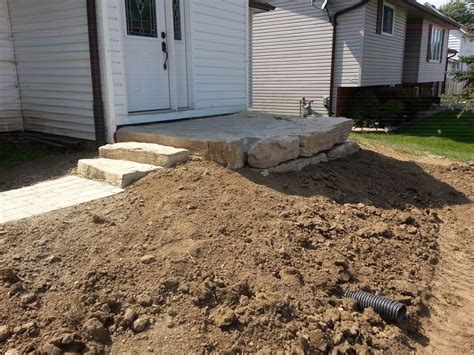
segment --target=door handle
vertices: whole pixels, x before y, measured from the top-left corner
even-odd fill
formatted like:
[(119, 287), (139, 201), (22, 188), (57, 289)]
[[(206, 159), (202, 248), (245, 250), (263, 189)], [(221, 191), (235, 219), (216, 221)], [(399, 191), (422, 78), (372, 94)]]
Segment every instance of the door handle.
[(169, 55), (167, 47), (167, 44), (165, 40), (166, 38), (166, 33), (162, 31), (161, 36), (163, 40), (162, 45), (162, 52), (166, 54), (165, 62), (163, 66), (164, 70), (166, 71), (168, 67), (168, 63)]

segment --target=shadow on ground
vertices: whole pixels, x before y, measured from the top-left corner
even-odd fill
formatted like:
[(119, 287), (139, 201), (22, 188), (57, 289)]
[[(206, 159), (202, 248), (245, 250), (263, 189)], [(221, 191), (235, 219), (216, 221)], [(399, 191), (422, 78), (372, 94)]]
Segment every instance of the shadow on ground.
[[(403, 209), (409, 205), (421, 208), (439, 208), (444, 206), (466, 204), (470, 202), (466, 196), (451, 186), (435, 178), (414, 162), (401, 161), (372, 151), (361, 151), (350, 158), (319, 165), (308, 168), (303, 171), (283, 174), (273, 174), (266, 177), (255, 171), (249, 169), (242, 170), (242, 174), (255, 183), (263, 185), (286, 194), (305, 197), (325, 196), (341, 204), (348, 203), (362, 203), (385, 209)], [(449, 169), (444, 166), (439, 169)]]

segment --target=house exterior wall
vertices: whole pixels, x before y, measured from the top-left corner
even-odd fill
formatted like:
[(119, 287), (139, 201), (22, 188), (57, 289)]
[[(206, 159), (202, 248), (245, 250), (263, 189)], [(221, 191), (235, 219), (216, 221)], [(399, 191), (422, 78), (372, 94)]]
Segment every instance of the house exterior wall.
[(446, 30), (443, 46), (443, 51), (441, 55), (442, 59), (440, 63), (435, 63), (427, 61), (428, 42), (429, 36), (429, 28), (430, 24), (436, 25), (432, 23), (425, 19), (423, 23), (422, 35), (420, 49), (420, 60), (418, 78), (418, 83), (439, 82), (444, 81), (448, 48), (449, 30)]
[(395, 6), (394, 31), (393, 35), (376, 34), (378, 4), (378, 0), (372, 0), (366, 6), (363, 46), (361, 83), (360, 86), (390, 85), (401, 84), (402, 82), (405, 45), (405, 35), (406, 31), (407, 15), (404, 9), (389, 2), (386, 3)]
[(338, 101), (338, 87), (356, 87), (360, 86), (361, 80), (361, 69), (363, 57), (363, 37), (365, 17), (365, 6), (363, 6), (340, 16), (338, 22), (335, 59), (334, 80), (333, 105), (332, 110), (336, 113), (336, 105)]
[(68, 0), (9, 0), (12, 34), (17, 66), (25, 129), (91, 140), (95, 139), (92, 86), (88, 32), (86, 1)]
[(20, 130), (23, 128), (22, 122), (21, 107), (19, 92), (17, 85), (17, 78), (11, 36), (10, 24), (6, 0), (0, 0), (0, 132)]
[(309, 1), (304, 0), (290, 1), (280, 1), (271, 2), (278, 8), (274, 11), (254, 15), (253, 21), (252, 90), (253, 109), (261, 111), (274, 112), (291, 115), (299, 115), (299, 101), (303, 97), (316, 100), (313, 107), (317, 112), (327, 113), (323, 105), (323, 97), (329, 95), (332, 40), (332, 26), (329, 22), (327, 13), (312, 7)]
[(421, 45), (421, 41), (423, 26), (423, 19), (417, 20), (410, 20), (407, 24), (405, 51), (403, 73), (403, 83), (417, 83), (420, 63)]
[(458, 51), (458, 54), (451, 59), (452, 61), (456, 61), (460, 59), (460, 57), (466, 56), (470, 56), (474, 55), (474, 41), (469, 39), (464, 33), (459, 30), (451, 30), (449, 36), (449, 48)]
[(175, 113), (128, 116), (123, 40), (124, 24), (122, 20), (122, 0), (107, 0), (107, 19), (108, 25), (110, 53), (113, 75), (113, 95), (109, 99), (113, 101), (117, 123), (120, 125), (161, 120), (201, 116), (211, 114), (222, 114), (242, 111), (248, 107), (248, 73), (249, 69), (248, 24), (249, 12), (248, 1), (244, 0), (231, 1), (197, 0), (188, 0), (187, 17), (188, 49), (191, 53), (190, 88), (192, 92), (191, 105), (191, 110)]

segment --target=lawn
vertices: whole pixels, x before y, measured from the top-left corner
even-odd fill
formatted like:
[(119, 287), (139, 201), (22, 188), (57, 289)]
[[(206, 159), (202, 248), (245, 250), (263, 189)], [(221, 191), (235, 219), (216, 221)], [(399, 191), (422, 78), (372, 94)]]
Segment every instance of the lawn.
[(363, 144), (374, 145), (384, 145), (400, 151), (421, 155), (429, 154), (446, 158), (451, 160), (465, 162), (474, 162), (474, 113), (468, 113), (457, 119), (458, 112), (451, 112), (438, 113), (431, 117), (425, 119), (413, 125), (391, 134), (381, 133), (352, 133), (351, 138)]

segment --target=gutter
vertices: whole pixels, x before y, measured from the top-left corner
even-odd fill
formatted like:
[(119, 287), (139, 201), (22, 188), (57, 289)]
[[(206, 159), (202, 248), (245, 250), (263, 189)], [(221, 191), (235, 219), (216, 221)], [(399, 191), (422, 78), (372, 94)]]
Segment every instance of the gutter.
[(102, 144), (106, 142), (105, 115), (103, 96), (102, 91), (101, 70), (100, 63), (99, 46), (98, 29), (96, 5), (96, 0), (86, 0), (87, 4), (87, 18), (88, 24), (89, 46), (90, 56), (91, 72), (93, 95), (93, 108), (95, 132), (95, 136), (97, 144)]
[(330, 89), (329, 102), (328, 113), (330, 117), (334, 115), (333, 109), (334, 97), (335, 75), (336, 49), (338, 17), (351, 11), (363, 6), (370, 1), (368, 0), (362, 0), (362, 1), (346, 8), (340, 10), (335, 13), (332, 17), (331, 21), (333, 25), (332, 53), (331, 64), (331, 70)]

